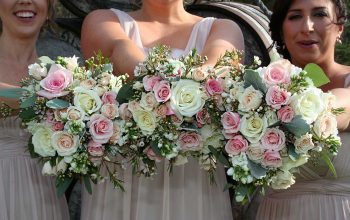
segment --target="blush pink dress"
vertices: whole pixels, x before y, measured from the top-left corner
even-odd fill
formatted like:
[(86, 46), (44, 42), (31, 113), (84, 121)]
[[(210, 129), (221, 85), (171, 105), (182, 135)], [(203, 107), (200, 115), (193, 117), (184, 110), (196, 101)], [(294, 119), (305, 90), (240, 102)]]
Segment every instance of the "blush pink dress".
[[(333, 163), (337, 172), (338, 178), (335, 179), (325, 163), (320, 160), (318, 166), (316, 167), (309, 163), (301, 168), (299, 177), (294, 185), (290, 189), (278, 191), (273, 191), (263, 198), (262, 202), (259, 207), (256, 218), (258, 220), (345, 220), (350, 219), (350, 132), (344, 132), (340, 134), (342, 142), (342, 146), (339, 151), (337, 156), (333, 158)], [(345, 87), (350, 87), (350, 73), (345, 80)]]
[[(206, 173), (201, 170), (196, 161), (190, 159), (186, 165), (180, 166), (174, 168), (172, 174), (167, 173), (167, 165), (163, 162), (158, 164), (158, 173), (151, 179), (141, 177), (133, 176), (130, 168), (124, 171), (123, 176), (125, 189), (124, 193), (117, 189), (113, 189), (112, 185), (108, 182), (98, 185), (93, 188), (93, 194), (89, 195), (86, 191), (83, 191), (81, 217), (82, 220), (108, 220), (112, 219), (125, 220), (232, 220), (232, 213), (228, 191), (222, 192), (226, 183), (226, 177), (224, 169), (221, 166), (216, 173), (216, 184), (210, 184)], [(199, 54), (202, 50), (215, 18), (205, 18), (195, 25), (185, 50), (173, 49), (172, 52), (173, 57), (178, 57), (189, 52), (192, 48), (196, 48)], [(112, 9), (118, 18), (125, 32), (146, 54), (148, 49), (143, 47), (137, 23), (126, 13), (118, 10)]]

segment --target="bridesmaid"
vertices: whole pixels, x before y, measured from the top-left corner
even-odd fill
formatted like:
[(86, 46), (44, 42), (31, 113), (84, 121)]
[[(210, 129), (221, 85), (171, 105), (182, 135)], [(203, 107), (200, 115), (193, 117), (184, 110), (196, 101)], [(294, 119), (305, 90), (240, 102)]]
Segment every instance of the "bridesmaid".
[[(29, 136), (21, 127), (21, 124), (16, 111), (10, 117), (4, 118), (0, 115), (0, 220), (18, 220), (22, 219), (41, 220), (64, 220), (69, 219), (68, 211), (66, 202), (64, 198), (57, 198), (54, 180), (49, 177), (44, 177), (41, 173), (41, 166), (37, 160), (32, 159), (26, 149)], [(0, 0), (0, 19), (1, 23), (0, 48), (0, 88), (10, 88), (19, 86), (21, 80), (27, 76), (28, 72), (28, 65), (35, 62), (37, 58), (36, 44), (40, 31), (49, 21), (53, 13), (53, 0)], [(18, 109), (18, 104), (16, 100), (6, 99), (0, 98), (2, 106), (7, 105)]]
[[(240, 50), (244, 48), (241, 30), (234, 22), (227, 20), (200, 17), (187, 13), (184, 8), (183, 0), (143, 0), (141, 9), (134, 12), (126, 13), (115, 9), (94, 11), (86, 17), (82, 30), (82, 51), (87, 58), (100, 49), (106, 56), (110, 57), (115, 66), (116, 74), (126, 72), (132, 74), (135, 65), (144, 60), (149, 49), (158, 44), (166, 44), (172, 48), (172, 54), (175, 58), (188, 53), (195, 47), (199, 53), (208, 56), (210, 63), (215, 63), (219, 56), (227, 50), (235, 48)], [(223, 190), (226, 180), (225, 172), (223, 167), (218, 167), (216, 174), (217, 185), (210, 185), (207, 174), (201, 170), (195, 160), (190, 159), (188, 163), (182, 166), (175, 167), (172, 174), (168, 173), (167, 164), (163, 162), (158, 164), (158, 173), (151, 180), (142, 177), (132, 176), (131, 169), (125, 170), (123, 176), (126, 192), (115, 189), (107, 182), (94, 187), (92, 195), (83, 194), (82, 205), (82, 220), (118, 219), (129, 220), (176, 220), (180, 219), (197, 220), (232, 220), (232, 214), (228, 192)]]
[(338, 128), (342, 131), (340, 134), (343, 144), (339, 151), (337, 156), (333, 158), (333, 163), (337, 172), (338, 178), (334, 178), (325, 163), (320, 159), (315, 166), (309, 163), (302, 167), (296, 182), (290, 189), (279, 191), (273, 191), (264, 198), (259, 208), (256, 219), (261, 220), (277, 220), (281, 219), (290, 220), (328, 219), (341, 220), (350, 219), (350, 129), (349, 125), (350, 117), (350, 67), (336, 62), (334, 56), (336, 43), (340, 41), (347, 17), (345, 0), (283, 0), (275, 3), (270, 24), (270, 28), (273, 39), (276, 43), (279, 51), (295, 65), (302, 67), (309, 63), (317, 63), (326, 73), (331, 82), (321, 88), (324, 92), (331, 91), (337, 98), (336, 105), (346, 107), (346, 112), (337, 118)]

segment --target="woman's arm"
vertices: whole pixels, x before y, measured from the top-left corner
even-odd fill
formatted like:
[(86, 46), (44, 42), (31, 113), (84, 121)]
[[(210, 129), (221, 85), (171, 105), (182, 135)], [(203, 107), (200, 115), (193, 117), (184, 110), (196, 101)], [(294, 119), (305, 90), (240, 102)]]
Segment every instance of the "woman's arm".
[(81, 35), (81, 42), (82, 52), (86, 59), (94, 55), (100, 50), (104, 56), (109, 57), (114, 66), (114, 73), (117, 74), (129, 73), (131, 77), (134, 69), (134, 68), (138, 63), (143, 61), (145, 57), (144, 53), (140, 50), (133, 41), (129, 39), (120, 25), (118, 18), (111, 10), (96, 10), (87, 15), (83, 23)]
[(208, 58), (207, 64), (211, 64), (214, 65), (217, 61), (218, 58), (224, 54), (226, 50), (231, 50), (236, 49), (242, 51), (244, 50), (244, 41), (242, 32), (238, 25), (234, 22), (230, 20), (226, 19), (216, 19), (213, 24), (205, 46), (202, 52), (202, 55), (206, 55)]
[(350, 98), (349, 100), (350, 92), (350, 87), (346, 88), (339, 88), (333, 89), (331, 90), (332, 94), (336, 96), (337, 99), (335, 104), (337, 108), (342, 107), (346, 108), (345, 109), (345, 113), (343, 113), (337, 116), (337, 121), (338, 129), (341, 130), (350, 131)]

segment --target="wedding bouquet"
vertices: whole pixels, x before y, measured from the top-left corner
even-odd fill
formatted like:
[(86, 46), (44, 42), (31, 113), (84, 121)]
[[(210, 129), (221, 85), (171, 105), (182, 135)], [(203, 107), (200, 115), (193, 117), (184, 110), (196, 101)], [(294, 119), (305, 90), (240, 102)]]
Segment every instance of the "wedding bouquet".
[(116, 171), (119, 164), (117, 158), (118, 154), (117, 143), (121, 143), (120, 129), (122, 122), (119, 116), (119, 106), (115, 98), (119, 89), (127, 77), (124, 75), (117, 77), (112, 74), (112, 65), (100, 55), (86, 61), (86, 67), (79, 67), (76, 57), (59, 57), (54, 61), (47, 57), (40, 57), (38, 62), (28, 66), (29, 77), (23, 80), (21, 88), (1, 90), (0, 94), (5, 97), (20, 98), (20, 111), (19, 115), (25, 128), (32, 134), (28, 144), (28, 149), (32, 156), (38, 158), (43, 161), (43, 175), (56, 175), (58, 195), (62, 195), (75, 178), (81, 178), (89, 192), (91, 192), (90, 180), (96, 183), (106, 178), (101, 171), (101, 166), (106, 165), (110, 181), (117, 187), (122, 188), (121, 181), (117, 178)]
[[(156, 162), (163, 160), (169, 161), (169, 170), (174, 165), (181, 165), (187, 162), (190, 157), (197, 158), (201, 168), (212, 174), (216, 167), (217, 162), (214, 153), (222, 152), (224, 137), (220, 129), (220, 115), (218, 107), (222, 98), (223, 86), (222, 69), (203, 65), (207, 59), (197, 54), (195, 50), (191, 51), (188, 55), (175, 59), (170, 56), (170, 49), (165, 46), (159, 46), (152, 49), (146, 60), (138, 65), (134, 72), (135, 78), (131, 83), (123, 85), (118, 94), (117, 99), (120, 104), (121, 113), (120, 117), (124, 120), (128, 136), (125, 140), (126, 144), (122, 146), (120, 152), (131, 161), (135, 172), (150, 176), (156, 173)], [(237, 52), (231, 52), (232, 61), (239, 62)]]
[(330, 93), (325, 93), (317, 87), (327, 82), (327, 78), (319, 67), (313, 64), (307, 65), (304, 70), (292, 65), (288, 60), (280, 59), (264, 67), (255, 69), (241, 68), (243, 71), (229, 75), (230, 84), (222, 94), (225, 111), (221, 116), (222, 130), (225, 137), (225, 151), (229, 163), (225, 162), (228, 168), (227, 173), (234, 180), (235, 196), (237, 202), (247, 202), (251, 194), (259, 187), (270, 186), (275, 189), (286, 189), (295, 183), (294, 171), (300, 166), (306, 163), (310, 157), (322, 156), (335, 174), (329, 155), (336, 153), (341, 144), (337, 128), (336, 115), (342, 112), (342, 108), (334, 108), (335, 96)]

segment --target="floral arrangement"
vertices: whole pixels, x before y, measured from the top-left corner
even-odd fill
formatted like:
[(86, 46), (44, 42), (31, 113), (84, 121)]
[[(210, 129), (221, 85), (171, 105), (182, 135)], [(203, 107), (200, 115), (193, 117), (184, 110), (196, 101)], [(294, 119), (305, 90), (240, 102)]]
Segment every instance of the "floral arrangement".
[[(115, 144), (123, 141), (119, 139), (119, 129), (122, 122), (119, 116), (118, 104), (116, 98), (119, 89), (126, 79), (126, 75), (117, 77), (112, 74), (112, 65), (100, 55), (86, 61), (86, 67), (79, 67), (77, 57), (59, 57), (54, 61), (47, 57), (40, 57), (38, 62), (28, 66), (29, 77), (21, 81), (21, 88), (2, 90), (0, 92), (2, 96), (20, 99), (20, 117), (24, 126), (32, 135), (29, 141), (28, 148), (32, 157), (39, 158), (44, 163), (42, 173), (46, 175), (56, 175), (58, 195), (62, 195), (73, 181), (78, 178), (82, 179), (87, 189), (91, 192), (90, 180), (96, 183), (107, 178), (117, 187), (122, 188), (121, 182), (117, 176), (117, 169), (120, 164), (117, 159), (118, 151)], [(108, 178), (101, 171), (101, 165), (106, 165)]]
[(258, 187), (270, 186), (275, 189), (286, 189), (295, 183), (294, 171), (300, 166), (306, 163), (310, 157), (323, 157), (335, 175), (335, 170), (328, 155), (335, 155), (341, 144), (337, 128), (336, 115), (341, 113), (344, 109), (334, 107), (335, 96), (330, 93), (325, 93), (316, 87), (326, 83), (328, 79), (320, 68), (314, 64), (309, 64), (303, 70), (291, 64), (288, 60), (278, 59), (267, 66), (255, 69), (246, 68), (242, 71), (230, 75), (230, 86), (221, 94), (226, 112), (221, 115), (222, 129), (225, 139), (225, 152), (229, 161), (227, 173), (234, 180), (235, 196), (237, 202), (247, 202), (249, 198)]

